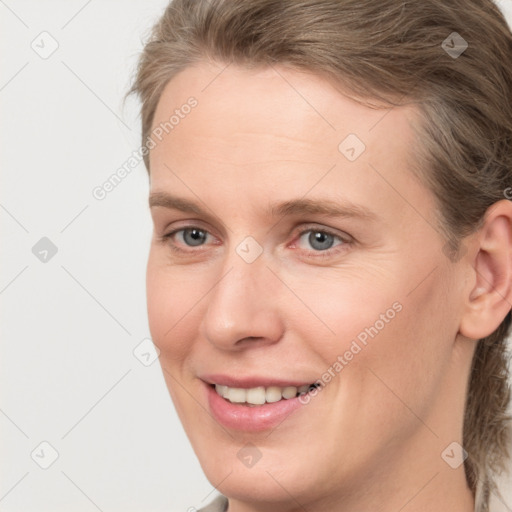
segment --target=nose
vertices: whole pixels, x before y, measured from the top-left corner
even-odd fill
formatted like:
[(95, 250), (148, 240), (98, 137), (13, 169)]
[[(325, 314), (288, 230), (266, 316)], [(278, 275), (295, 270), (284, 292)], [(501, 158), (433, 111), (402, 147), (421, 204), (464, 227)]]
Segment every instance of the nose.
[(263, 255), (252, 263), (248, 263), (233, 251), (230, 257), (225, 260), (222, 273), (207, 298), (207, 308), (201, 324), (203, 336), (211, 343), (222, 350), (240, 350), (248, 347), (266, 345), (276, 343), (283, 335), (283, 320), (279, 302), (279, 281), (276, 276), (267, 266)]

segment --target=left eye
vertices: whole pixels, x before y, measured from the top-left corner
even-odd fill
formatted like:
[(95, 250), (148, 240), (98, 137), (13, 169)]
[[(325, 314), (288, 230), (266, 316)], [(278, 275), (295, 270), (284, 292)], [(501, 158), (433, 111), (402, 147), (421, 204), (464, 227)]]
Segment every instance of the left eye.
[(320, 230), (314, 230), (310, 229), (302, 232), (298, 241), (302, 242), (306, 241), (315, 251), (325, 251), (332, 248), (336, 240), (340, 240), (337, 246), (345, 242), (342, 238), (337, 235), (332, 234), (328, 232)]

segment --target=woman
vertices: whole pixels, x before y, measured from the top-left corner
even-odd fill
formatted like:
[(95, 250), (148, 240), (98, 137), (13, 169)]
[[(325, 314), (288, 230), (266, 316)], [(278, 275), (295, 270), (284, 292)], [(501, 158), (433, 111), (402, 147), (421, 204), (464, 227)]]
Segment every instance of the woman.
[(510, 442), (506, 342), (512, 299), (512, 206), (505, 193), (512, 183), (512, 35), (497, 7), (489, 0), (424, 0), (417, 2), (337, 0), (176, 0), (164, 11), (144, 49), (133, 89), (142, 100), (143, 149), (150, 180), (150, 206), (155, 228), (146, 272), (149, 323), (169, 392), (205, 474), (221, 494), (205, 511), (436, 511), (487, 512), (496, 474), (506, 467)]

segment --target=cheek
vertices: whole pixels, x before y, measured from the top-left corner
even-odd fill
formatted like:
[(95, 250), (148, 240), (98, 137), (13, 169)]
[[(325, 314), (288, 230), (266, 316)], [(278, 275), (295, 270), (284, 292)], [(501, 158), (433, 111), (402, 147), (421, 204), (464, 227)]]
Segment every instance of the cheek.
[[(381, 426), (387, 423), (391, 432), (398, 419), (403, 428), (413, 428), (417, 424), (416, 417), (411, 414), (410, 407), (420, 418), (426, 418), (439, 395), (439, 390), (450, 363), (451, 352), (456, 331), (454, 319), (456, 314), (453, 302), (445, 292), (442, 276), (435, 276), (410, 293), (402, 294), (399, 299), (402, 309), (375, 337), (369, 340), (368, 345), (360, 354), (360, 360), (364, 368), (358, 375), (362, 380), (360, 389), (361, 397), (380, 414)], [(372, 413), (369, 407), (367, 413), (370, 418)]]
[(355, 276), (351, 278), (336, 275), (332, 275), (319, 279), (309, 279), (304, 277), (289, 279), (290, 287), (294, 290), (297, 300), (291, 297), (286, 316), (293, 331), (302, 339), (311, 344), (311, 349), (321, 355), (325, 365), (331, 365), (337, 357), (352, 349), (352, 354), (347, 354), (349, 359), (355, 358), (373, 339), (382, 338), (403, 313), (400, 294), (395, 282), (386, 286), (375, 287), (372, 283)]
[(315, 354), (318, 368), (323, 368), (322, 378), (326, 383), (335, 382), (341, 394), (348, 392), (343, 382), (350, 383), (350, 397), (344, 396), (339, 399), (351, 401), (353, 406), (367, 404), (369, 418), (378, 410), (404, 408), (395, 393), (407, 403), (414, 403), (423, 408), (433, 399), (438, 384), (449, 360), (451, 347), (456, 331), (456, 312), (451, 298), (445, 291), (445, 283), (449, 276), (433, 275), (412, 292), (410, 283), (414, 280), (403, 271), (397, 278), (363, 284), (362, 280), (334, 279), (308, 284), (303, 278), (290, 284), (309, 310), (302, 304), (289, 305), (287, 316), (292, 329), (302, 341), (307, 342), (309, 351)]
[(197, 324), (197, 315), (201, 308), (200, 301), (207, 291), (206, 285), (199, 286), (199, 282), (190, 279), (190, 275), (181, 271), (180, 267), (172, 267), (161, 261), (158, 255), (150, 253), (147, 266), (146, 283), (147, 308), (149, 327), (153, 341), (160, 351), (160, 361), (162, 365), (173, 365), (185, 359), (192, 345), (193, 326)]
[[(391, 355), (406, 349), (404, 355), (408, 354), (421, 339), (427, 340), (423, 345), (433, 346), (443, 336), (456, 334), (456, 312), (453, 306), (454, 301), (446, 290), (446, 282), (450, 279), (450, 275), (441, 275), (440, 269), (422, 282), (425, 272), (408, 269), (404, 262), (404, 270), (383, 271), (380, 275), (363, 275), (354, 271), (311, 276), (286, 275), (285, 279), (296, 298), (290, 296), (285, 314), (290, 329), (303, 339), (312, 342), (314, 351), (320, 351), (331, 359), (349, 348), (355, 339), (362, 348), (379, 344), (380, 350), (387, 351)], [(419, 287), (412, 284), (420, 281)]]

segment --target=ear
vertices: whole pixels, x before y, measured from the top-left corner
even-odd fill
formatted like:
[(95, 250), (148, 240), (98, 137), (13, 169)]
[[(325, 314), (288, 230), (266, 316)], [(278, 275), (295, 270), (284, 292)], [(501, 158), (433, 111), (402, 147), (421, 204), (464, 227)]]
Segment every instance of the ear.
[(477, 242), (476, 251), (471, 249), (472, 260), (468, 262), (472, 267), (470, 280), (472, 284), (468, 292), (459, 331), (462, 335), (472, 339), (481, 339), (495, 331), (512, 308), (512, 201), (502, 200), (490, 206), (485, 215), (483, 224), (475, 235)]

